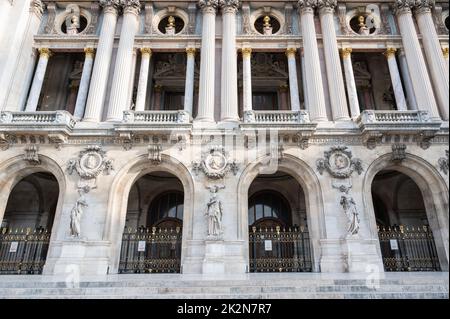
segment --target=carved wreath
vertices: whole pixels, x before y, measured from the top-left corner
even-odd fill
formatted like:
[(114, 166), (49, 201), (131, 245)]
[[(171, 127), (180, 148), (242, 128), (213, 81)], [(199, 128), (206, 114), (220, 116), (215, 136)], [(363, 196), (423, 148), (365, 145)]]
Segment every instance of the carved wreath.
[(351, 151), (345, 146), (335, 146), (330, 148), (330, 150), (324, 152), (324, 158), (318, 159), (316, 163), (318, 171), (322, 175), (326, 169), (333, 177), (338, 178), (349, 178), (355, 170), (360, 176), (363, 171), (362, 162), (360, 159), (353, 159)]
[(112, 164), (112, 160), (108, 160), (105, 156), (106, 152), (102, 150), (100, 146), (88, 146), (85, 150), (80, 152), (78, 159), (73, 159), (69, 161), (68, 167), (69, 175), (72, 175), (73, 171), (76, 170), (80, 177), (86, 179), (92, 179), (97, 177), (104, 169), (109, 176), (110, 173), (113, 169)]
[(238, 165), (234, 161), (232, 162), (229, 160), (227, 155), (223, 146), (213, 146), (207, 152), (202, 155), (202, 160), (199, 162), (193, 162), (193, 169), (197, 175), (198, 171), (202, 171), (207, 177), (214, 179), (218, 179), (222, 178), (231, 170), (235, 176), (238, 170)]

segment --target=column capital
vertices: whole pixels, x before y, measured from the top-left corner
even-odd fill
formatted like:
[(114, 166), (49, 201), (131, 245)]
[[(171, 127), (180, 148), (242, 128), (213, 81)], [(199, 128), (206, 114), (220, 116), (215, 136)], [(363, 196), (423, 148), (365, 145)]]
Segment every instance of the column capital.
[(393, 5), (393, 10), (395, 15), (399, 15), (411, 13), (411, 12), (415, 5), (415, 1), (417, 0), (395, 0), (394, 4)]
[(298, 0), (298, 8), (300, 13), (314, 13), (314, 10), (317, 6), (317, 0)]
[(109, 13), (118, 14), (118, 11), (120, 7), (120, 1), (118, 0), (100, 0), (100, 6), (102, 6), (105, 13)]
[(245, 58), (250, 58), (252, 53), (252, 48), (248, 47), (245, 47), (241, 49), (242, 55)]
[(342, 48), (341, 51), (341, 56), (344, 58), (348, 58), (350, 57), (352, 52), (352, 48), (346, 47), (348, 48)]
[(33, 0), (30, 2), (30, 6), (29, 11), (39, 16), (40, 17), (42, 16), (45, 6), (41, 0)]
[(242, 3), (240, 0), (219, 0), (219, 5), (221, 8), (223, 13), (237, 13), (238, 10)]
[(149, 58), (152, 54), (152, 50), (148, 47), (143, 47), (141, 48), (140, 49), (141, 55), (144, 56), (149, 56)]
[(385, 52), (383, 54), (389, 59), (395, 57), (397, 50), (396, 48), (390, 47), (388, 48), (387, 48)]
[(416, 14), (420, 14), (431, 13), (431, 9), (435, 6), (435, 0), (415, 0), (414, 5), (415, 3), (414, 12)]
[(445, 59), (448, 59), (449, 57), (449, 49), (448, 47), (444, 47), (443, 49), (442, 47), (442, 52)]
[(317, 0), (317, 5), (320, 14), (333, 13), (337, 4), (337, 0)]
[(196, 48), (192, 47), (188, 47), (187, 49), (186, 47), (186, 52), (188, 57), (195, 57), (196, 51), (197, 51)]
[(52, 52), (51, 51), (49, 48), (39, 48), (38, 51), (40, 55), (40, 57), (45, 57), (50, 58), (52, 56)]
[(286, 55), (288, 58), (295, 57), (295, 55), (297, 52), (297, 48), (293, 47), (289, 47), (288, 49), (287, 47), (285, 54), (286, 52)]
[(211, 13), (216, 14), (218, 6), (219, 6), (219, 1), (217, 0), (199, 0), (198, 3), (198, 4), (201, 9), (203, 13)]
[(95, 51), (95, 49), (91, 47), (86, 47), (85, 49), (84, 47), (85, 56), (88, 57), (94, 57)]
[(138, 15), (140, 11), (140, 7), (141, 5), (139, 0), (120, 0), (120, 4), (123, 8), (123, 9), (124, 14), (127, 13)]

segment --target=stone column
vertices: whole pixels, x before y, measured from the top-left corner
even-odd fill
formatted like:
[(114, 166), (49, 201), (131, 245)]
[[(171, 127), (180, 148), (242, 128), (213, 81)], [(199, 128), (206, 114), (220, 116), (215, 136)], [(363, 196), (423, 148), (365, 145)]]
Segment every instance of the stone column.
[(74, 112), (74, 116), (76, 119), (80, 119), (83, 117), (88, 93), (92, 70), (94, 58), (94, 54), (95, 50), (92, 48), (88, 47), (84, 49), (85, 55), (85, 59), (83, 67), (82, 75), (79, 88)]
[(214, 122), (214, 111), (215, 89), (215, 21), (218, 4), (218, 0), (200, 0), (199, 5), (202, 11), (203, 16), (202, 37), (201, 59), (200, 74), (200, 80), (198, 114), (196, 119), (199, 121)]
[(243, 110), (244, 112), (253, 110), (252, 101), (252, 81), (251, 64), (252, 48), (242, 48), (243, 68)]
[(194, 92), (195, 76), (195, 62), (196, 48), (190, 47), (186, 49), (187, 58), (186, 75), (185, 90), (184, 111), (188, 112), (191, 116), (193, 113)]
[(284, 84), (279, 86), (278, 91), (280, 98), (280, 103), (279, 110), (280, 110), (284, 111), (289, 109), (288, 104), (288, 96), (289, 86), (286, 84)]
[(357, 118), (360, 114), (360, 109), (354, 74), (351, 57), (352, 49), (350, 48), (343, 48), (342, 51), (342, 57), (343, 61), (346, 84), (350, 107), (351, 115), (352, 118)]
[(396, 59), (396, 48), (388, 48), (384, 54), (386, 56), (388, 64), (392, 85), (394, 92), (397, 108), (398, 111), (406, 111), (408, 110), (402, 84), (400, 75)]
[(396, 14), (408, 65), (414, 66), (410, 68), (410, 69), (414, 90), (419, 108), (421, 110), (429, 112), (431, 118), (436, 119), (440, 119), (440, 117), (427, 69), (415, 28), (412, 17), (411, 8), (411, 4), (412, 0), (399, 0), (394, 3), (395, 14)]
[(292, 111), (300, 111), (300, 103), (298, 83), (297, 67), (296, 60), (296, 55), (297, 49), (292, 47), (287, 49), (286, 54), (288, 59), (289, 81), (291, 108)]
[(52, 53), (48, 48), (39, 48), (39, 60), (36, 69), (29, 95), (25, 111), (30, 112), (34, 112), (36, 111), (40, 95), (49, 59)]
[(237, 70), (236, 32), (236, 14), (241, 3), (241, 0), (221, 0), (219, 1), (222, 11), (223, 24), (222, 43), (222, 69), (221, 92), (221, 121), (239, 121), (238, 108)]
[(404, 51), (405, 50), (400, 50), (398, 55), (399, 59), (400, 70), (402, 75), (403, 82), (406, 94), (407, 100), (407, 105), (409, 110), (418, 110), (418, 107), (415, 95), (411, 78), (409, 69)]
[(136, 104), (135, 111), (145, 111), (145, 103), (146, 99), (148, 82), (149, 72), (149, 68), (152, 52), (150, 48), (145, 47), (140, 49), (141, 55), (141, 62), (139, 78), (138, 88), (136, 100)]
[(305, 71), (307, 86), (308, 105), (307, 106), (312, 121), (327, 121), (323, 84), (322, 80), (316, 35), (314, 19), (314, 9), (316, 5), (316, 0), (299, 0), (298, 3), (301, 20), (301, 29), (303, 40), (305, 64)]
[(308, 100), (308, 96), (307, 91), (308, 93), (306, 78), (305, 65), (304, 50), (302, 47), (301, 52), (301, 65), (302, 71), (301, 69), (302, 77), (302, 85), (303, 91), (304, 105), (305, 110), (309, 104)]
[(123, 111), (129, 109), (127, 98), (128, 96), (128, 83), (132, 69), (134, 40), (138, 29), (138, 18), (140, 10), (140, 4), (139, 0), (128, 0), (121, 2), (123, 5), (123, 22), (120, 37), (119, 45), (117, 53), (115, 68), (112, 82), (111, 91), (107, 115), (107, 121), (121, 121), (123, 117)]
[(440, 110), (441, 116), (444, 120), (449, 120), (449, 101), (450, 97), (449, 92), (449, 69), (442, 54), (442, 50), (435, 27), (431, 13), (431, 8), (434, 4), (434, 0), (422, 0), (420, 1), (416, 1), (415, 14), (420, 33), (422, 34), (422, 41), (429, 68), (430, 74), (434, 89), (437, 104)]
[(103, 6), (103, 19), (96, 56), (89, 91), (84, 120), (85, 121), (99, 122), (101, 119), (106, 92), (114, 40), (119, 4), (119, 0), (101, 0), (99, 4)]
[(325, 61), (328, 81), (327, 81), (329, 90), (331, 107), (334, 121), (349, 120), (349, 115), (345, 93), (345, 89), (336, 36), (334, 20), (334, 11), (337, 4), (337, 0), (317, 0), (319, 10), (325, 56)]

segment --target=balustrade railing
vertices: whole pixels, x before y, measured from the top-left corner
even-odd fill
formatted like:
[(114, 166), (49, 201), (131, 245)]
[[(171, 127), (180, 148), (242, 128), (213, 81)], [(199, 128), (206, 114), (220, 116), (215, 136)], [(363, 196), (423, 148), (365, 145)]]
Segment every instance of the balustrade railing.
[(428, 112), (424, 111), (403, 111), (381, 110), (367, 110), (362, 112), (360, 116), (359, 121), (365, 124), (376, 123), (394, 123), (398, 124), (405, 123), (426, 123), (431, 121), (430, 117)]
[(119, 273), (179, 273), (181, 270), (181, 257), (182, 229), (178, 227), (176, 228), (159, 228), (153, 227), (151, 228), (142, 228), (136, 229), (126, 228), (123, 234), (121, 252), (119, 266)]
[(132, 123), (141, 124), (145, 123), (154, 124), (186, 124), (190, 123), (190, 114), (187, 112), (181, 110), (179, 111), (125, 111), (124, 114), (123, 123)]
[(0, 274), (41, 274), (45, 263), (50, 239), (50, 232), (43, 229), (37, 229), (33, 231), (29, 228), (25, 229), (14, 229), (2, 228), (0, 231)]
[(312, 272), (312, 259), (311, 254), (310, 239), (308, 230), (304, 226), (283, 228), (278, 226), (274, 228), (263, 228), (251, 227), (249, 234), (250, 272)]
[(427, 226), (417, 227), (419, 226), (395, 226), (391, 227), (378, 227), (378, 233), (385, 271), (439, 271), (441, 270), (433, 235), (431, 229)]
[(307, 111), (246, 111), (244, 115), (244, 123), (267, 124), (295, 124), (310, 123), (309, 115)]
[(68, 112), (64, 111), (50, 111), (28, 112), (11, 112), (5, 111), (0, 113), (0, 124), (43, 124), (47, 125), (56, 124), (64, 124), (72, 128), (73, 128), (76, 122), (73, 118)]

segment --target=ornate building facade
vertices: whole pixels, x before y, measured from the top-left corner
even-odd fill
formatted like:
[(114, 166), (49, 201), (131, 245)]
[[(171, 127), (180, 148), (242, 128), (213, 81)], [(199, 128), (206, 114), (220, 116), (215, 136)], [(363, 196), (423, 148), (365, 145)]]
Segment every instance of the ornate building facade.
[(0, 0), (0, 67), (0, 274), (64, 274), (75, 266), (84, 275), (134, 273), (237, 274), (252, 272), (289, 272), (448, 271), (449, 244), (448, 193), (449, 64), (448, 59), (449, 3), (431, 0), (298, 0), (247, 1), (229, 0), (106, 0), (94, 1)]

